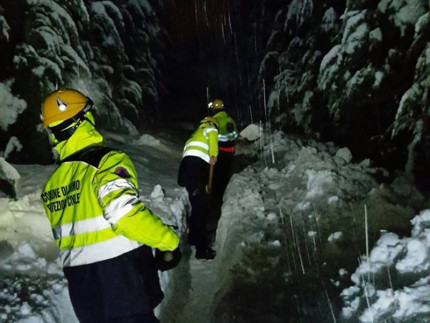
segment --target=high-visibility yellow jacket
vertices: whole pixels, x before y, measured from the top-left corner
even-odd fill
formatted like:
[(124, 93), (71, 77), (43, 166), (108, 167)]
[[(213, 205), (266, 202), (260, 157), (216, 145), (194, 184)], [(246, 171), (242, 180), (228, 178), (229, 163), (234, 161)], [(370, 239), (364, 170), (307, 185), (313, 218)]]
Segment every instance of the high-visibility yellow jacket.
[(218, 123), (219, 132), (218, 137), (218, 141), (221, 142), (233, 141), (237, 139), (238, 137), (237, 127), (235, 122), (225, 111), (221, 111), (212, 116), (215, 118)]
[(193, 156), (198, 157), (209, 163), (211, 157), (218, 157), (218, 130), (214, 123), (207, 121), (200, 124), (200, 125), (187, 142), (186, 142), (183, 153), (183, 157), (189, 156)]
[(55, 148), (59, 154), (61, 163), (46, 184), (41, 195), (45, 210), (51, 224), (54, 237), (56, 242), (59, 247), (63, 265), (67, 267), (89, 264), (113, 258), (145, 245), (163, 250), (173, 250), (178, 246), (179, 238), (170, 227), (164, 225), (160, 219), (149, 210), (139, 198), (137, 177), (135, 168), (129, 157), (124, 152), (102, 148), (103, 138), (89, 122), (84, 121), (78, 128), (71, 138), (58, 144)]

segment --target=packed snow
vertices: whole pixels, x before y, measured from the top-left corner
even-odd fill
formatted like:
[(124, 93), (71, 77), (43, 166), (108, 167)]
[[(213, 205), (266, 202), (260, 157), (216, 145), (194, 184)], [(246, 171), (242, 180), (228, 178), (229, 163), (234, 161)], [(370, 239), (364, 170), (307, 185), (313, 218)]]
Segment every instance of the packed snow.
[(425, 210), (411, 220), (413, 226), (410, 237), (401, 238), (396, 234), (384, 231), (369, 256), (362, 256), (360, 264), (351, 277), (354, 285), (344, 290), (342, 296), (346, 304), (343, 310), (344, 317), (362, 322), (381, 322), (391, 317), (395, 322), (430, 322), (430, 306), (429, 302), (430, 288), (430, 210)]
[[(265, 144), (257, 162), (232, 178), (224, 198), (223, 212), (218, 228), (216, 246), (218, 255), (215, 261), (219, 290), (213, 305), (214, 311), (211, 318), (215, 322), (229, 322), (238, 317), (248, 322), (281, 322), (289, 320), (332, 321), (335, 317), (351, 322), (351, 318), (361, 316), (361, 322), (379, 322), (365, 319), (366, 307), (349, 308), (347, 300), (343, 311), (335, 306), (335, 300), (347, 283), (349, 275), (345, 267), (354, 268), (358, 258), (365, 250), (364, 213), (363, 206), (367, 205), (372, 214), (370, 233), (374, 238), (395, 219), (412, 217), (411, 211), (402, 200), (408, 193), (408, 184), (401, 177), (390, 186), (380, 185), (369, 175), (379, 172), (386, 174), (385, 170), (370, 167), (368, 159), (358, 164), (352, 162), (352, 153), (346, 148), (337, 148), (331, 143), (304, 142), (299, 139), (288, 138), (281, 133), (275, 133)], [(415, 308), (425, 304), (430, 296), (430, 290), (423, 287), (425, 281), (422, 276), (429, 264), (427, 253), (423, 248), (429, 242), (418, 242), (418, 233), (407, 240), (413, 241), (408, 262), (421, 269), (407, 273), (416, 278), (405, 283), (419, 293), (409, 301), (415, 303)], [(425, 305), (416, 311), (405, 305), (404, 309), (397, 309), (395, 322), (424, 322), (428, 315)], [(333, 286), (308, 287), (306, 282), (312, 278), (329, 279), (323, 274), (317, 272), (327, 271)], [(371, 301), (374, 317), (387, 318), (386, 308), (379, 308), (375, 296)], [(270, 144), (275, 147), (276, 163), (270, 163)], [(420, 194), (412, 189), (409, 196), (415, 201), (423, 199)], [(372, 251), (374, 259), (384, 258), (386, 254)], [(429, 228), (428, 223), (421, 221), (421, 231)], [(400, 192), (398, 203), (390, 201), (397, 195), (393, 192)], [(403, 266), (399, 258), (397, 266)]]

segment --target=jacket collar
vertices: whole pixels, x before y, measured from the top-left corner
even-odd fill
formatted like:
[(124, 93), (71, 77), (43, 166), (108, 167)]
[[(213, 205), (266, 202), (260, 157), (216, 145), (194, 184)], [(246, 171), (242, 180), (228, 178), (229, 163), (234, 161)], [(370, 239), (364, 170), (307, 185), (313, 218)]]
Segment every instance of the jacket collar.
[(59, 160), (61, 161), (70, 156), (81, 150), (91, 146), (103, 143), (104, 139), (102, 135), (96, 130), (92, 124), (85, 120), (76, 130), (74, 134), (67, 140), (61, 142), (56, 145), (55, 149), (59, 155)]
[(213, 116), (216, 117), (223, 117), (227, 115), (226, 111), (221, 111), (217, 113)]

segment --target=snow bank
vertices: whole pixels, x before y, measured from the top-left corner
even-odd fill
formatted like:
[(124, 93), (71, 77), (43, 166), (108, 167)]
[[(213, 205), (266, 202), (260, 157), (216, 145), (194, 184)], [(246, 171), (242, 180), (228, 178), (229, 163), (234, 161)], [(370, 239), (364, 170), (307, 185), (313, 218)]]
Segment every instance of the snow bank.
[(428, 301), (430, 297), (430, 210), (425, 210), (412, 219), (413, 228), (410, 237), (401, 238), (393, 233), (385, 232), (378, 241), (370, 254), (368, 260), (365, 256), (361, 256), (361, 263), (352, 276), (353, 286), (343, 290), (342, 294), (345, 304), (342, 312), (345, 319), (357, 319), (361, 322), (377, 322), (392, 318), (396, 322), (428, 322), (424, 319), (430, 317), (430, 305)]
[(177, 188), (174, 189), (173, 196), (167, 196), (161, 185), (157, 184), (151, 193), (149, 198), (144, 196), (143, 195), (142, 199), (154, 213), (158, 215), (162, 220), (166, 224), (173, 226), (179, 235), (185, 233), (187, 226), (185, 221), (186, 207), (188, 204), (188, 196), (185, 190)]
[(7, 179), (16, 183), (16, 181), (20, 179), (20, 176), (17, 170), (4, 159), (5, 158), (0, 157), (0, 169)]
[(50, 226), (42, 207), (39, 193), (32, 193), (28, 195), (18, 195), (18, 199), (14, 201), (0, 198), (0, 245), (0, 273), (2, 280), (0, 295), (0, 322), (30, 322), (35, 323), (50, 322), (78, 322), (71, 307), (67, 288), (67, 284), (64, 278), (58, 256), (58, 250), (54, 243)]
[[(384, 170), (370, 167), (369, 160), (358, 164), (352, 163), (352, 153), (346, 148), (337, 148), (331, 143), (320, 143), (290, 138), (276, 131), (271, 137), (264, 136), (253, 152), (259, 155), (259, 161), (233, 177), (227, 188), (217, 233), (216, 244), (217, 256), (215, 260), (219, 289), (214, 307), (214, 317), (221, 321), (240, 319), (244, 321), (287, 321), (292, 319), (314, 321), (333, 321), (333, 314), (330, 309), (334, 305), (329, 300), (340, 295), (324, 292), (324, 280), (331, 281), (335, 287), (342, 286), (349, 277), (348, 273), (357, 263), (356, 254), (365, 252), (364, 233), (364, 204), (368, 207), (370, 237), (377, 237), (382, 229), (398, 226), (406, 227), (412, 214), (407, 201), (416, 206), (421, 197), (405, 180), (399, 179), (390, 186), (380, 185), (370, 175)], [(417, 244), (412, 243), (403, 250), (408, 250), (409, 256), (404, 255), (406, 262), (402, 267), (404, 274), (422, 272), (428, 256), (422, 256), (422, 251), (427, 241)], [(372, 259), (387, 257), (397, 258), (398, 237), (387, 233), (380, 244), (381, 250), (371, 251)], [(374, 272), (386, 268), (381, 265), (371, 267)], [(352, 300), (351, 306), (363, 305), (357, 301)], [(323, 277), (317, 274), (321, 270), (327, 273)], [(284, 304), (296, 304), (287, 309)], [(386, 250), (388, 246), (392, 246), (390, 254)], [(271, 160), (272, 148), (275, 158)], [(423, 294), (421, 283), (419, 293)]]

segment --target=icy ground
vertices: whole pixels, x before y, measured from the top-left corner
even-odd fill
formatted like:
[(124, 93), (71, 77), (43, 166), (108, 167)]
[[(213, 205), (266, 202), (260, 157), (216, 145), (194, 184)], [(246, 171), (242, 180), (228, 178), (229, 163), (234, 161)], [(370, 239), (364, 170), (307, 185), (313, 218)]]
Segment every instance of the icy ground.
[[(160, 276), (167, 296), (157, 312), (162, 322), (340, 322), (429, 322), (430, 310), (430, 219), (429, 202), (410, 185), (407, 179), (399, 176), (390, 184), (378, 184), (376, 177), (388, 180), (389, 175), (385, 170), (373, 167), (369, 159), (356, 163), (348, 149), (336, 147), (332, 144), (290, 138), (278, 132), (251, 143), (244, 139), (239, 141), (237, 159), (252, 158), (259, 160), (233, 176), (224, 199), (223, 213), (219, 223), (215, 246), (217, 257), (212, 261), (195, 260), (193, 250), (183, 243), (183, 259), (177, 268)], [(76, 322), (67, 294), (67, 289), (57, 258), (57, 253), (39, 198), (41, 187), (55, 166), (14, 165), (21, 177), (18, 183), (18, 200), (0, 198), (0, 322)], [(108, 134), (109, 141), (129, 153), (138, 170), (143, 200), (167, 222), (176, 225), (184, 239), (186, 227), (185, 214), (190, 210), (185, 192), (176, 186), (176, 177), (184, 138), (164, 134), (151, 136), (147, 134), (131, 139)], [(242, 134), (255, 140), (261, 134), (255, 125)]]

